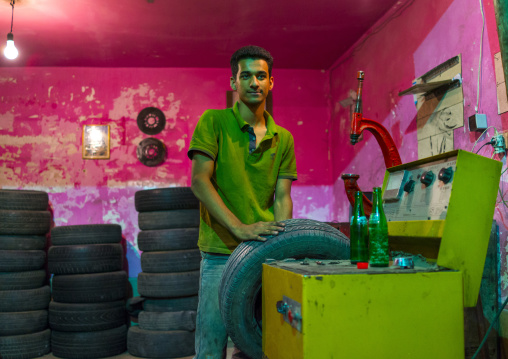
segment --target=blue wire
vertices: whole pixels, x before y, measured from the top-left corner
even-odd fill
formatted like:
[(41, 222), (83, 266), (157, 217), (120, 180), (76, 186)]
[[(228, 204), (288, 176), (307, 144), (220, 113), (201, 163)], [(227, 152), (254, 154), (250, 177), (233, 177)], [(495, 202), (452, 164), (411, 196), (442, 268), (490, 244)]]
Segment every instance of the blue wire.
[(494, 325), (497, 321), (505, 306), (507, 305), (508, 301), (508, 297), (507, 297), (503, 304), (501, 308), (498, 312), (496, 316), (492, 322), (483, 339), (477, 350), (473, 356), (472, 359), (475, 359), (479, 353), (481, 349), (485, 343), (488, 337), (488, 336)]

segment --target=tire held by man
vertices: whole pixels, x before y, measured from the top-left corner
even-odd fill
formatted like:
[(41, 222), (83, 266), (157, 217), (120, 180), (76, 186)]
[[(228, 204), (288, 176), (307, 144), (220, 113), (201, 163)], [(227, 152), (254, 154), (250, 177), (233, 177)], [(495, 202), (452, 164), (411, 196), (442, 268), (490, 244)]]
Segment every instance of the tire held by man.
[(262, 359), (261, 293), (262, 271), (262, 264), (269, 258), (279, 260), (290, 258), (343, 259), (349, 258), (349, 239), (339, 231), (324, 223), (312, 220), (302, 219), (291, 219), (282, 221), (286, 225), (284, 232), (277, 235), (267, 237), (266, 242), (254, 241), (249, 241), (241, 243), (229, 258), (223, 273), (219, 289), (219, 302), (221, 313), (227, 332), (238, 349), (253, 359)]

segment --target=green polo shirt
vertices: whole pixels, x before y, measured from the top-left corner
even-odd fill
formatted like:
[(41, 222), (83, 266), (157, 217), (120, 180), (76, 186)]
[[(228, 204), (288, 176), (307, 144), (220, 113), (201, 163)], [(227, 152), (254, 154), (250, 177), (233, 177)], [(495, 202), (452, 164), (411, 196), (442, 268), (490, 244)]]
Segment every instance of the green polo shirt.
[[(274, 221), (273, 207), (275, 186), (279, 178), (297, 179), (293, 137), (290, 132), (276, 124), (268, 112), (264, 113), (267, 130), (265, 135), (258, 147), (249, 151), (251, 141), (249, 133), (249, 124), (241, 118), (236, 102), (234, 107), (223, 110), (208, 110), (204, 112), (197, 124), (189, 146), (188, 155), (192, 160), (193, 151), (203, 152), (215, 160), (214, 169), (211, 181), (225, 204), (237, 217), (243, 224), (251, 224), (260, 221)], [(207, 252), (229, 254), (234, 250), (241, 241), (237, 239), (224, 227), (213, 218), (202, 204), (200, 210), (200, 227), (198, 243), (200, 250)]]

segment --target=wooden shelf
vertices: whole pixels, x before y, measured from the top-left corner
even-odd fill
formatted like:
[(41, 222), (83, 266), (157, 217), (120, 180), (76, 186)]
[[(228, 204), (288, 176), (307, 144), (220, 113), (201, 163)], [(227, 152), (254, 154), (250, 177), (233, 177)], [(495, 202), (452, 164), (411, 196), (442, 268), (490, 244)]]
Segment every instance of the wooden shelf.
[(417, 84), (403, 91), (399, 92), (399, 96), (409, 95), (412, 94), (427, 93), (444, 86), (448, 86), (456, 83), (460, 81), (456, 79), (455, 80), (451, 79), (450, 80), (431, 82), (429, 83)]

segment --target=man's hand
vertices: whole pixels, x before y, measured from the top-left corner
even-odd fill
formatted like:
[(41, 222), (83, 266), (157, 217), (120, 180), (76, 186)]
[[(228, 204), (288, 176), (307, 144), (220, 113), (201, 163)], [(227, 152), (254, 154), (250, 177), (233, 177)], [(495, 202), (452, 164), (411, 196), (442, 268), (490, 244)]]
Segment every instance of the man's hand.
[(235, 236), (242, 241), (247, 241), (251, 240), (260, 241), (266, 241), (266, 238), (262, 237), (263, 236), (277, 235), (280, 232), (284, 231), (285, 224), (281, 222), (277, 222), (259, 222), (252, 224), (248, 225), (242, 224), (239, 226), (234, 228), (232, 231)]

